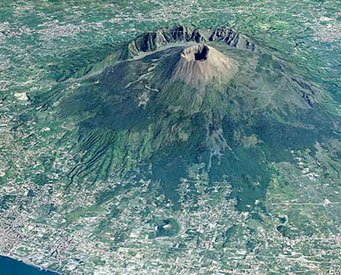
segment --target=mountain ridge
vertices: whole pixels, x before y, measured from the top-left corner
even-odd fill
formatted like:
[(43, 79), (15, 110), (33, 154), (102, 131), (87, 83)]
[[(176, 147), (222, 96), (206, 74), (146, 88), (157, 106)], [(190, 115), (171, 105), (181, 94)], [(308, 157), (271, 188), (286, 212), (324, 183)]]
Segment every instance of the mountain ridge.
[(244, 35), (237, 32), (231, 28), (227, 27), (214, 28), (206, 30), (201, 30), (196, 28), (179, 25), (179, 26), (159, 29), (141, 34), (135, 38), (113, 49), (111, 54), (106, 57), (101, 61), (94, 64), (90, 64), (82, 68), (75, 72), (66, 73), (62, 76), (59, 77), (58, 82), (62, 82), (71, 79), (76, 79), (102, 71), (106, 67), (111, 65), (116, 62), (132, 59), (137, 57), (142, 53), (152, 52), (155, 51), (161, 47), (170, 44), (184, 42), (192, 42), (197, 43), (219, 41), (217, 42), (222, 42), (229, 46), (253, 52), (261, 53), (262, 49), (254, 44), (251, 39)]

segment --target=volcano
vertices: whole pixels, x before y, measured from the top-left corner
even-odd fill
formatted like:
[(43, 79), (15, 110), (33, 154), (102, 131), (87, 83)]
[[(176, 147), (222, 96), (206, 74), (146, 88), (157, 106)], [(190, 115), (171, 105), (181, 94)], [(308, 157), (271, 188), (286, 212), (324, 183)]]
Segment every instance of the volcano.
[(239, 211), (249, 211), (257, 203), (261, 206), (272, 174), (269, 164), (273, 161), (290, 161), (290, 151), (311, 148), (317, 143), (332, 137), (339, 124), (339, 119), (328, 113), (322, 103), (329, 98), (297, 71), (294, 65), (273, 55), (271, 51), (229, 28), (202, 30), (181, 26), (145, 33), (132, 40), (117, 47), (103, 60), (80, 69), (75, 73), (65, 73), (60, 79), (60, 85), (78, 87), (58, 97), (50, 95), (45, 104), (56, 108), (57, 120), (68, 120), (77, 125), (75, 150), (82, 153), (82, 157), (77, 159), (78, 164), (69, 172), (71, 182), (81, 182), (84, 177), (96, 180), (105, 179), (115, 176), (122, 177), (139, 174), (155, 182), (160, 182), (166, 196), (175, 207), (181, 207), (178, 203), (177, 187), (181, 179), (186, 177), (189, 167), (196, 163), (208, 174), (211, 184), (227, 177), (233, 188), (233, 196), (237, 199)]

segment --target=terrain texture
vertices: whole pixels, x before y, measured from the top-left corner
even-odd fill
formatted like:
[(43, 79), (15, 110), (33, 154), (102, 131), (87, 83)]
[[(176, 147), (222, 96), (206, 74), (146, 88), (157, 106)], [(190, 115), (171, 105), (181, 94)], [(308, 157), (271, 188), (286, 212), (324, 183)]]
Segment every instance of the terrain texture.
[[(19, 85), (11, 95), (2, 99), (2, 147), (0, 178), (0, 253), (45, 268), (67, 274), (224, 274), (236, 273), (267, 274), (329, 273), (340, 269), (341, 155), (339, 94), (336, 76), (330, 72), (322, 81), (323, 66), (308, 67), (303, 58), (296, 60), (275, 47), (280, 40), (264, 42), (229, 27), (197, 28), (187, 24), (148, 30), (135, 36), (131, 34), (99, 48), (79, 49), (59, 57), (53, 56), (41, 68), (45, 81), (43, 86), (27, 89), (31, 82)], [(11, 34), (4, 31), (3, 35), (10, 39)]]

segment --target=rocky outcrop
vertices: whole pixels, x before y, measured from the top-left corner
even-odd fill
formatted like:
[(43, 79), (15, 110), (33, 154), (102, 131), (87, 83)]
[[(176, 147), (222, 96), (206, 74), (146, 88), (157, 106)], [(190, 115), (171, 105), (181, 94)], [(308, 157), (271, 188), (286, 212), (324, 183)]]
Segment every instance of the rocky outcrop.
[(160, 47), (171, 43), (184, 42), (194, 42), (199, 43), (209, 41), (224, 41), (227, 45), (238, 48), (253, 51), (257, 49), (255, 44), (250, 39), (244, 35), (240, 34), (232, 29), (227, 27), (211, 29), (209, 30), (201, 30), (189, 27), (177, 26), (176, 27), (161, 29), (143, 34), (134, 39), (127, 44), (130, 54), (128, 57), (132, 57), (140, 52), (144, 52), (157, 50)]
[(111, 65), (118, 61), (122, 61), (136, 57), (144, 53), (156, 51), (162, 47), (175, 43), (188, 42), (199, 43), (217, 41), (226, 43), (228, 46), (254, 52), (261, 52), (261, 49), (257, 46), (246, 36), (235, 31), (228, 27), (217, 28), (206, 30), (202, 30), (190, 27), (179, 26), (168, 28), (164, 28), (149, 32), (143, 33), (127, 43), (122, 47), (122, 45), (118, 48), (113, 50), (112, 54), (108, 55), (104, 60), (94, 64), (90, 64), (74, 73), (70, 74), (65, 74), (64, 77), (61, 77), (60, 81), (64, 81), (70, 78), (74, 79), (78, 79), (87, 75), (90, 75), (102, 72), (106, 67)]

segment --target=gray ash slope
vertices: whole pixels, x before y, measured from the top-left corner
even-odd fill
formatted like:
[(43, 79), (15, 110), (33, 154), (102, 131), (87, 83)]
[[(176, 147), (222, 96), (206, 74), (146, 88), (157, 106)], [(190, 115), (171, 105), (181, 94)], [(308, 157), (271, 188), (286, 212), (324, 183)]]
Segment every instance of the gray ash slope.
[(226, 177), (233, 187), (233, 194), (237, 199), (239, 211), (250, 211), (257, 201), (261, 208), (272, 174), (270, 162), (275, 161), (291, 161), (290, 151), (309, 148), (314, 152), (313, 144), (337, 137), (340, 119), (328, 113), (323, 103), (330, 99), (326, 93), (307, 81), (297, 71), (295, 66), (277, 58), (267, 49), (257, 45), (247, 37), (227, 28), (219, 28), (211, 30), (200, 30), (181, 26), (146, 33), (114, 49), (112, 53), (103, 60), (86, 66), (75, 73), (65, 73), (59, 80), (59, 86), (42, 97), (32, 99), (35, 103), (53, 111), (56, 121), (70, 121), (77, 125), (77, 131), (72, 134), (75, 144), (74, 151), (80, 153), (81, 157), (76, 157), (77, 165), (70, 170), (70, 184), (81, 184), (84, 178), (95, 181), (115, 177), (139, 176), (160, 182), (166, 196), (173, 203), (175, 208), (180, 207), (177, 203), (178, 196), (176, 190), (181, 178), (185, 178), (191, 165), (200, 163), (209, 176), (211, 185)]

